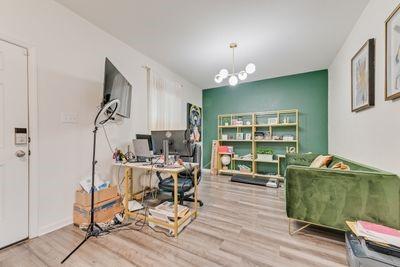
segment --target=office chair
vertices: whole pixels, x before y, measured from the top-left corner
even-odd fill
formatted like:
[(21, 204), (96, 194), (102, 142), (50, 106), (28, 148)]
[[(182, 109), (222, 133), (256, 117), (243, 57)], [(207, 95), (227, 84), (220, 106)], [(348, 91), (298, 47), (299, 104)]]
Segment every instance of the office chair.
[[(190, 191), (194, 188), (194, 179), (193, 168), (192, 168), (178, 174), (178, 196), (179, 204), (183, 205), (183, 201), (194, 202), (194, 192), (188, 193)], [(165, 192), (168, 192), (172, 194), (172, 197), (166, 201), (173, 201), (174, 197), (173, 195), (174, 189), (174, 180), (172, 176), (164, 179), (161, 177), (160, 172), (155, 172), (159, 180), (159, 189)], [(195, 144), (194, 151), (192, 157), (194, 163), (199, 163), (199, 167), (197, 177), (197, 184), (199, 184), (201, 180), (201, 146)], [(199, 206), (203, 206), (203, 202), (198, 199)]]

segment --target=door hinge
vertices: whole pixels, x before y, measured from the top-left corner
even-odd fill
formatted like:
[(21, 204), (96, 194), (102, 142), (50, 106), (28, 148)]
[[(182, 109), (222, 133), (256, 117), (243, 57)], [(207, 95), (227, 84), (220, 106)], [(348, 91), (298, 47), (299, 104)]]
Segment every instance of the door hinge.
[(31, 150), (28, 150), (28, 156), (32, 155), (31, 154)]
[(28, 138), (28, 143), (32, 142), (31, 141), (31, 138), (29, 136)]

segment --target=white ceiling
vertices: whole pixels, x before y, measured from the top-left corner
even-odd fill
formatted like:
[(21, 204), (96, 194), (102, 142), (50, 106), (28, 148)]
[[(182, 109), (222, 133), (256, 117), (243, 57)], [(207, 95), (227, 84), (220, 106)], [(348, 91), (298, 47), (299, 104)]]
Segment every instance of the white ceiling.
[(201, 88), (217, 87), (214, 81), (215, 74), (222, 68), (231, 68), (231, 52), (227, 45), (234, 40), (239, 44), (236, 54), (236, 69), (243, 69), (248, 62), (256, 63), (257, 71), (246, 81), (250, 81), (327, 68), (338, 51), (369, 0), (200, 0), (55, 0), (73, 11), (131, 46), (164, 65)]

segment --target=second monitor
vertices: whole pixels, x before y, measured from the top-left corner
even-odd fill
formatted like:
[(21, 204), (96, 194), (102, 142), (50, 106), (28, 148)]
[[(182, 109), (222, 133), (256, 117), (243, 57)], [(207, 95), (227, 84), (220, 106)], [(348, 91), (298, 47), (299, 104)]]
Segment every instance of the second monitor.
[(192, 155), (192, 147), (190, 143), (189, 138), (186, 130), (172, 130), (170, 131), (151, 131), (151, 135), (153, 148), (153, 152), (155, 155), (159, 155), (163, 153), (163, 140), (168, 140), (169, 144), (169, 153), (172, 154), (188, 157)]

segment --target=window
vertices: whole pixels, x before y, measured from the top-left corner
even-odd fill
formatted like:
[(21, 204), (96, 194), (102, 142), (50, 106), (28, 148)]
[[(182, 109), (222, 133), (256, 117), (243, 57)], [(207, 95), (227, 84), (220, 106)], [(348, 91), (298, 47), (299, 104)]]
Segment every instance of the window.
[(149, 130), (168, 130), (185, 129), (185, 106), (182, 97), (183, 92), (182, 87), (179, 83), (165, 78), (152, 70), (148, 69), (148, 92)]

